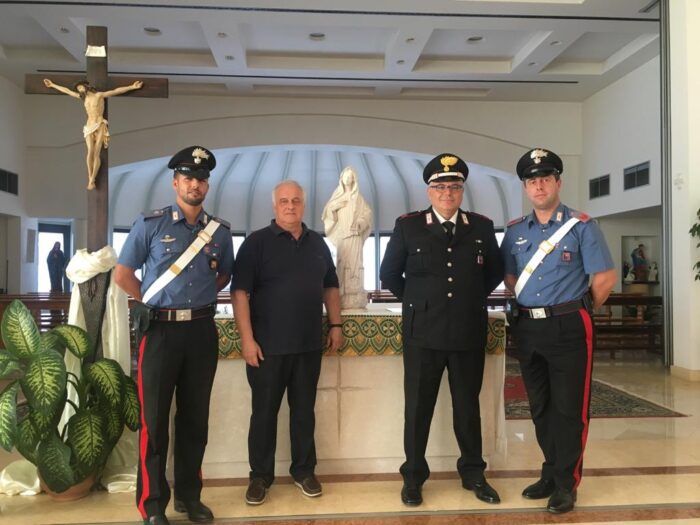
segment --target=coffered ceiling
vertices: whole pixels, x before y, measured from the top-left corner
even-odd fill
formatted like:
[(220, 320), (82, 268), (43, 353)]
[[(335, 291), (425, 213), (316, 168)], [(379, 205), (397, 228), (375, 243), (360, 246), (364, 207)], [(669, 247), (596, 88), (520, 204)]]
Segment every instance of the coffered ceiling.
[(85, 68), (85, 27), (91, 24), (109, 28), (109, 67), (111, 74), (159, 76), (169, 78), (171, 94), (424, 98), (443, 99), (581, 101), (658, 54), (659, 39), (658, 6), (652, 0), (480, 0), (393, 0), (288, 0), (234, 1), (124, 0), (120, 2), (0, 1), (0, 74), (21, 87), (26, 73), (82, 72)]

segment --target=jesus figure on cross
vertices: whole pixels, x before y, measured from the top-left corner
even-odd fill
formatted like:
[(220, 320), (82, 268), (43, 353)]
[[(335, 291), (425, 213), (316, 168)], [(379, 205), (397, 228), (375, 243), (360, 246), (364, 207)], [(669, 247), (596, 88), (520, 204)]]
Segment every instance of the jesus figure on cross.
[(87, 190), (95, 189), (95, 182), (100, 166), (100, 154), (102, 147), (107, 148), (109, 139), (108, 122), (104, 117), (104, 110), (105, 106), (104, 99), (109, 97), (123, 94), (143, 87), (143, 81), (136, 81), (132, 84), (105, 91), (98, 91), (85, 81), (81, 81), (76, 84), (74, 90), (54, 83), (49, 79), (42, 80), (47, 88), (51, 88), (75, 98), (82, 99), (87, 115), (87, 121), (83, 129), (84, 138), (87, 146), (87, 157), (88, 183)]

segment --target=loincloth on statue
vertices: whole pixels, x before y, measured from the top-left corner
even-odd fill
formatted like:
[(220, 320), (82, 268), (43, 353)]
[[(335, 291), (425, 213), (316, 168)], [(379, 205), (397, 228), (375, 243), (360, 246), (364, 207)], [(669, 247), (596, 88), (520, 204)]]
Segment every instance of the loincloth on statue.
[(86, 138), (90, 135), (96, 132), (100, 127), (104, 127), (104, 136), (103, 147), (106, 149), (108, 146), (110, 135), (109, 136), (108, 121), (104, 118), (99, 121), (90, 125), (84, 125), (83, 130), (84, 138)]

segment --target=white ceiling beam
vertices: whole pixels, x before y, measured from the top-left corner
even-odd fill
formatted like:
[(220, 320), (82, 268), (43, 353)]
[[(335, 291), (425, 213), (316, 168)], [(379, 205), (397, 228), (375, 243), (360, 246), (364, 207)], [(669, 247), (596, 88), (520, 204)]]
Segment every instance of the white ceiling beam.
[[(581, 29), (573, 30), (570, 27), (568, 31), (547, 30), (537, 31), (533, 33), (528, 41), (513, 58), (512, 62), (511, 73), (515, 78), (531, 76), (540, 72), (544, 69), (586, 32)], [(552, 45), (553, 42), (560, 42), (556, 45)]]
[(218, 67), (222, 69), (222, 71), (232, 73), (241, 73), (247, 70), (247, 53), (243, 41), (238, 23), (229, 23), (206, 21), (200, 22), (205, 38)]
[(403, 26), (398, 29), (390, 40), (385, 51), (384, 64), (384, 70), (386, 73), (404, 75), (410, 73), (414, 68), (420, 58), (427, 43), (433, 31), (432, 27), (413, 24), (410, 26)]

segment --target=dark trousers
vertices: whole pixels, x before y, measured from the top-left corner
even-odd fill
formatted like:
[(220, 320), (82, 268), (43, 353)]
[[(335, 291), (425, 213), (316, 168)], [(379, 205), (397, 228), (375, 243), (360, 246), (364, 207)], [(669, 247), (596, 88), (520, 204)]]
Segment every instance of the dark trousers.
[(248, 380), (252, 394), (252, 411), (248, 439), (248, 446), (251, 478), (262, 478), (269, 487), (274, 481), (275, 458), (278, 411), (286, 388), (290, 414), (290, 434), (292, 462), (290, 468), (290, 473), (293, 478), (300, 481), (313, 473), (316, 465), (316, 454), (314, 437), (315, 423), (315, 405), (317, 385), (320, 373), (322, 355), (320, 351), (314, 351), (295, 354), (281, 355), (266, 355), (258, 367), (246, 366)]
[(403, 352), (405, 411), (404, 444), (406, 459), (400, 470), (406, 484), (412, 486), (420, 486), (428, 479), (430, 472), (425, 456), (431, 422), (443, 372), (447, 367), (453, 410), (453, 426), (461, 454), (457, 462), (457, 468), (462, 480), (477, 481), (482, 479), (486, 464), (483, 460), (479, 398), (482, 382), (485, 356), (484, 352), (454, 351), (441, 351), (406, 345)]
[(169, 437), (169, 415), (174, 392), (176, 397), (174, 469), (176, 499), (187, 501), (199, 500), (201, 491), (201, 466), (208, 436), (208, 421), (210, 396), (218, 359), (218, 336), (213, 317), (184, 322), (153, 322), (140, 342), (138, 366), (138, 391), (141, 404), (141, 426), (139, 438), (139, 459), (136, 496), (138, 508), (143, 517), (164, 513), (170, 498), (170, 490), (165, 475)]
[(528, 394), (532, 418), (535, 425), (537, 440), (545, 458), (541, 475), (543, 479), (553, 479), (557, 486), (570, 490), (577, 488), (581, 479), (583, 454), (588, 433), (592, 367), (592, 339), (593, 333), (591, 316), (582, 308), (579, 312), (543, 319), (520, 318), (514, 332), (523, 380)]

